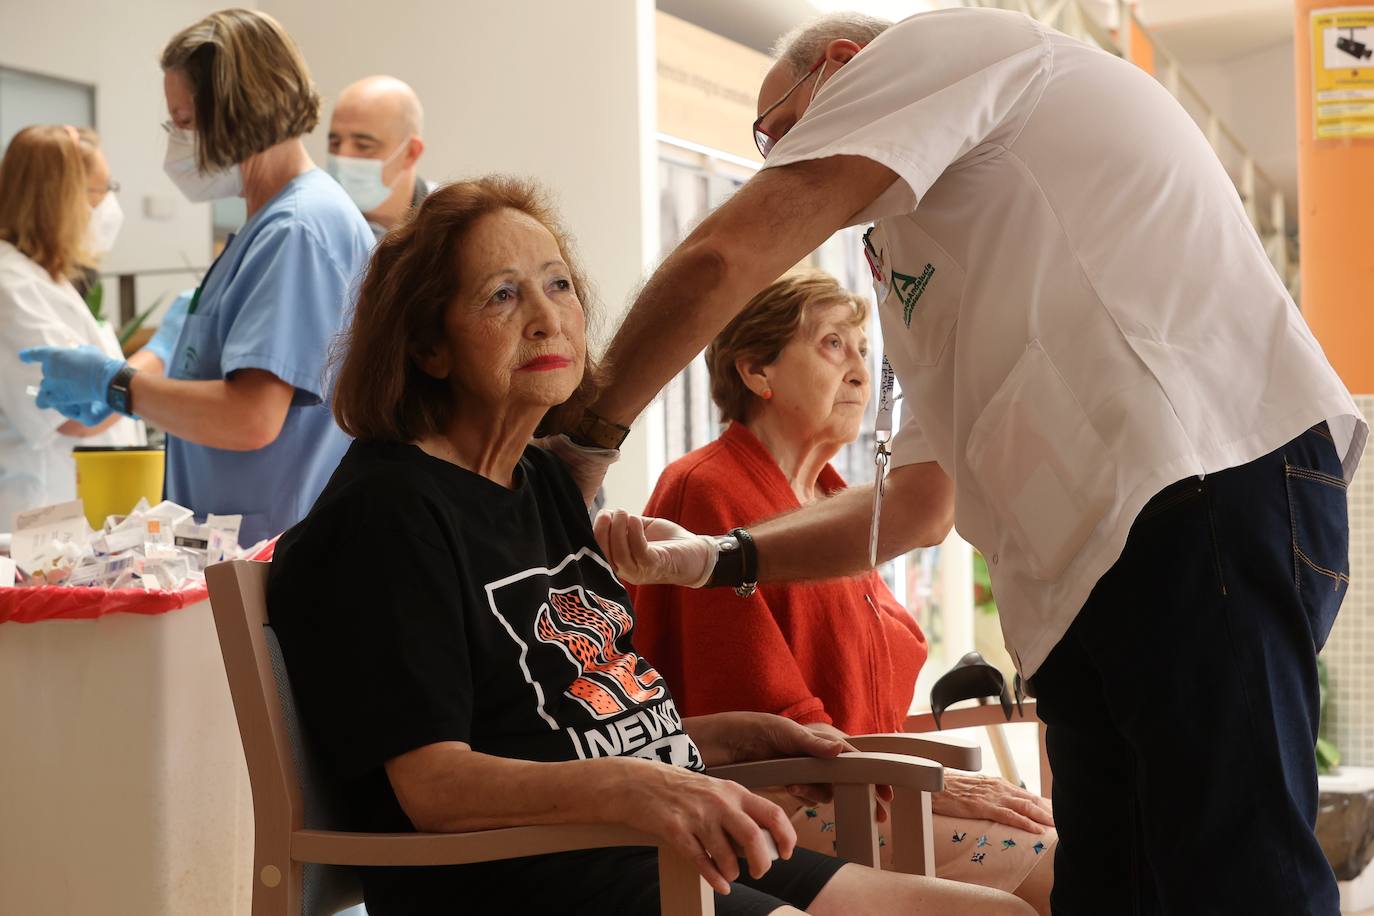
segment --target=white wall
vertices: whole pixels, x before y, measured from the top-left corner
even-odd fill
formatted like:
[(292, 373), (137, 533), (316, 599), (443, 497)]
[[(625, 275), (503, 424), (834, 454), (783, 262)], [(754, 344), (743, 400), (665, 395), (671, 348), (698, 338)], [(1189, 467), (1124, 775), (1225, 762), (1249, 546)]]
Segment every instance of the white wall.
[(1248, 147), (1259, 165), (1282, 189), (1288, 202), (1290, 215), (1297, 214), (1297, 155), (1296, 96), (1293, 41), (1290, 37), (1266, 48), (1231, 59), (1210, 64), (1185, 63), (1185, 73), (1221, 118)]
[[(209, 0), (141, 0), (135, 3), (97, 3), (90, 0), (43, 0), (37, 3), (0, 0), (0, 64), (95, 85), (96, 89), (96, 123), (115, 179), (123, 186), (119, 198), (127, 218), (115, 248), (105, 260), (102, 270), (125, 271), (207, 264), (210, 252), (210, 218), (208, 205), (188, 203), (161, 171), (166, 136), (159, 125), (167, 118), (158, 58), (167, 40), (180, 29), (225, 4)], [(140, 304), (149, 304), (160, 289), (195, 285), (190, 274), (139, 284)], [(144, 216), (145, 201), (150, 198), (171, 208), (169, 218), (156, 220)]]
[[(425, 108), (427, 149), (419, 173), (436, 181), (496, 172), (533, 176), (553, 192), (603, 306), (605, 333), (612, 329), (657, 251), (657, 183), (654, 146), (653, 3), (649, 0), (600, 0), (595, 4), (553, 3), (546, 0), (504, 0), (500, 3), (424, 0), (380, 6), (373, 0), (338, 0), (324, 8), (310, 0), (263, 0), (257, 6), (278, 18), (299, 43), (326, 102), (322, 126), (306, 143), (322, 163), (329, 113), (340, 89), (360, 77), (381, 72), (403, 78), (415, 88)], [(644, 430), (637, 428), (606, 486), (609, 504), (641, 508), (648, 494)]]
[[(300, 44), (325, 101), (321, 126), (305, 141), (321, 165), (332, 101), (346, 84), (371, 73), (391, 73), (413, 84), (425, 105), (427, 150), (420, 173), (437, 181), (498, 171), (533, 176), (551, 189), (601, 301), (603, 338), (608, 337), (658, 251), (654, 94), (654, 9), (652, 0), (601, 0), (592, 6), (520, 0), (498, 3), (418, 0), (381, 7), (372, 0), (340, 0), (325, 8), (307, 0), (265, 0), (251, 4), (276, 16)], [(103, 268), (116, 271), (208, 264), (211, 243), (209, 205), (188, 203), (162, 173), (165, 110), (157, 57), (174, 32), (226, 3), (213, 0), (148, 0), (124, 5), (78, 0), (52, 0), (15, 9), (19, 0), (0, 0), (0, 64), (97, 85), (97, 120), (126, 211), (125, 229)], [(641, 508), (649, 492), (645, 432), (637, 428), (606, 485), (610, 504)], [(195, 283), (190, 275), (139, 286), (140, 300), (147, 303), (161, 287), (182, 288)], [(144, 217), (146, 198), (172, 208), (169, 220)]]

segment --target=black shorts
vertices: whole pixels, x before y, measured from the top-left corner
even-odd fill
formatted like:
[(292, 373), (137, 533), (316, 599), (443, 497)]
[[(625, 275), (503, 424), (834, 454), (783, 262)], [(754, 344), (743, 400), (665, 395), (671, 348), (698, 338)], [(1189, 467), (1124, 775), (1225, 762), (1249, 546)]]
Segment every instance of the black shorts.
[[(429, 868), (376, 868), (363, 870), (369, 916), (432, 916), (436, 914), (506, 912), (579, 916), (657, 916), (659, 909), (657, 851), (646, 846), (570, 852), (471, 865)], [(745, 873), (728, 896), (714, 895), (717, 916), (763, 916), (785, 905), (805, 910), (845, 861), (799, 847), (790, 860), (777, 860), (762, 878), (754, 880)]]

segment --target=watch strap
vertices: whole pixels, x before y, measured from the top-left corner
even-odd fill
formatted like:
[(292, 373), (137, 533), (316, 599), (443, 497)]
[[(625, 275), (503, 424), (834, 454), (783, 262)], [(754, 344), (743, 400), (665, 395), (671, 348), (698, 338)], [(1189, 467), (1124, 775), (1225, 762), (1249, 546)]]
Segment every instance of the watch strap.
[(120, 368), (111, 379), (106, 391), (106, 402), (110, 408), (120, 413), (130, 416), (134, 416), (131, 388), (131, 381), (137, 371), (133, 366), (126, 362)]
[(727, 534), (716, 538), (718, 551), (716, 564), (706, 584), (707, 587), (732, 587), (740, 597), (748, 597), (755, 592), (757, 584), (757, 548), (752, 538), (745, 528), (736, 528)]
[(619, 449), (630, 431), (630, 427), (608, 420), (586, 409), (581, 418), (568, 436), (573, 442), (581, 446), (615, 450)]
[(757, 587), (758, 573), (758, 556), (756, 543), (749, 532), (743, 526), (731, 530), (730, 534), (735, 537), (740, 546), (740, 553), (743, 559), (742, 580), (736, 585), (735, 592), (741, 597), (748, 597), (754, 593)]

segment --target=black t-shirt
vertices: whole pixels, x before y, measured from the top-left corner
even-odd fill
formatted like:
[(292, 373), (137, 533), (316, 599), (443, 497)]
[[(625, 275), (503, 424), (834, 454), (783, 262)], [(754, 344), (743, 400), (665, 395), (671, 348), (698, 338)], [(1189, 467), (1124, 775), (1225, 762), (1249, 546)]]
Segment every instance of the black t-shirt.
[(348, 830), (411, 831), (383, 769), (385, 760), (431, 743), (457, 739), (486, 754), (547, 762), (628, 754), (702, 770), (698, 751), (683, 729), (663, 678), (632, 650), (634, 618), (628, 596), (600, 554), (579, 492), (559, 460), (536, 446), (525, 450), (511, 490), (405, 444), (353, 443), (306, 519), (281, 537), (268, 583), (269, 617), (280, 641), (306, 731), (348, 808)]

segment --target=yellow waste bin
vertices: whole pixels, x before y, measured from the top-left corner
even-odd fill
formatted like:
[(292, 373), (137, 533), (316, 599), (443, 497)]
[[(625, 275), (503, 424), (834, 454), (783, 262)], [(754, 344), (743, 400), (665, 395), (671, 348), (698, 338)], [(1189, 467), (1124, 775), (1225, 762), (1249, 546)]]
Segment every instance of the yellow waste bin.
[(79, 446), (72, 450), (77, 474), (77, 495), (83, 502), (87, 519), (93, 528), (100, 529), (109, 515), (126, 514), (144, 497), (153, 505), (161, 500), (164, 486), (164, 449), (143, 446), (117, 447)]

